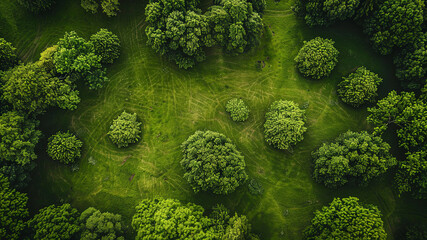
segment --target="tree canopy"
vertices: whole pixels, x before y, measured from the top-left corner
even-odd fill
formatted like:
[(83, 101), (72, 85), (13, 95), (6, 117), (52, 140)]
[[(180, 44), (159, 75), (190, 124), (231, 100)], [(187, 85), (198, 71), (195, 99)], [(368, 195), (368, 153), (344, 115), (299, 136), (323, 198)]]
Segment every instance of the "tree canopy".
[(110, 127), (108, 134), (112, 142), (120, 148), (122, 147), (126, 147), (130, 144), (138, 142), (141, 138), (141, 123), (137, 119), (136, 113), (130, 114), (125, 111), (120, 114), (117, 119), (115, 119)]
[(248, 177), (245, 171), (245, 163), (243, 155), (237, 149), (230, 139), (224, 135), (216, 132), (208, 131), (197, 131), (182, 143), (183, 158), (181, 164), (185, 172), (184, 177), (191, 185), (195, 192), (201, 191), (211, 191), (216, 194), (227, 194), (233, 192), (237, 187), (245, 182)]
[(51, 136), (48, 143), (47, 150), (48, 155), (54, 160), (59, 161), (66, 164), (72, 163), (81, 156), (81, 148), (83, 144), (75, 135), (67, 131), (68, 132), (59, 132)]
[(427, 149), (423, 149), (416, 152), (408, 152), (405, 160), (399, 161), (399, 168), (395, 178), (396, 178), (397, 187), (400, 193), (411, 192), (414, 197), (420, 199), (427, 199)]
[(304, 41), (304, 45), (300, 50), (298, 54), (294, 59), (296, 63), (298, 69), (304, 77), (309, 77), (315, 79), (320, 79), (324, 77), (329, 76), (332, 71), (335, 67), (338, 61), (339, 52), (334, 46), (334, 41), (328, 39), (324, 39), (320, 37), (316, 37), (316, 38), (309, 41)]
[(101, 63), (106, 64), (111, 63), (120, 56), (120, 41), (118, 37), (114, 34), (106, 29), (101, 29), (95, 34), (94, 34), (90, 37), (90, 41), (93, 45), (94, 47), (94, 51), (96, 55), (101, 56)]
[(266, 120), (264, 124), (264, 132), (265, 138), (268, 144), (276, 148), (283, 150), (290, 150), (292, 146), (304, 139), (303, 135), (307, 129), (304, 125), (306, 119), (305, 114), (305, 110), (300, 109), (298, 105), (291, 101), (280, 100), (273, 102), (265, 116)]
[(95, 240), (99, 239), (106, 240), (124, 240), (123, 233), (123, 225), (121, 215), (111, 213), (107, 212), (102, 213), (98, 210), (92, 207), (90, 207), (82, 212), (80, 216), (79, 220), (83, 225), (83, 231), (80, 238), (82, 240)]
[(90, 12), (94, 14), (98, 12), (99, 6), (101, 6), (102, 10), (108, 17), (117, 16), (118, 12), (120, 11), (119, 6), (120, 5), (119, 0), (81, 0), (81, 6), (88, 12)]
[(372, 205), (367, 205), (359, 203), (359, 199), (354, 197), (350, 197), (346, 198), (335, 198), (328, 206), (324, 206), (321, 210), (316, 211), (309, 227), (304, 232), (304, 238), (308, 240), (325, 239), (343, 239), (362, 240), (369, 239), (384, 240), (388, 237), (383, 226), (383, 222), (381, 218), (381, 214), (377, 207)]
[(16, 48), (13, 47), (11, 43), (2, 38), (0, 38), (0, 71), (4, 71), (15, 66), (18, 62), (18, 58), (16, 54)]
[(19, 3), (26, 8), (32, 12), (37, 13), (47, 10), (57, 1), (55, 0), (18, 0), (18, 4)]
[(242, 99), (234, 98), (230, 100), (229, 100), (226, 105), (226, 111), (229, 112), (233, 121), (240, 122), (247, 120), (247, 119), (249, 115), (249, 109), (245, 103)]

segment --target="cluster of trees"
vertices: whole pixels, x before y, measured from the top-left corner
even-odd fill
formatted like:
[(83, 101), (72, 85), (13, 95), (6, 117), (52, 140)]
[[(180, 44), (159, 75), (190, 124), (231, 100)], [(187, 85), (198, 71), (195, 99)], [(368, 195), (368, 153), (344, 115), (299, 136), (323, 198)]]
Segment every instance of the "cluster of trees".
[[(151, 0), (145, 9), (147, 26), (145, 31), (148, 39), (147, 43), (158, 53), (166, 56), (180, 67), (185, 69), (193, 67), (196, 63), (204, 60), (206, 56), (204, 50), (206, 47), (221, 46), (228, 52), (232, 54), (239, 54), (257, 45), (262, 32), (263, 24), (260, 15), (255, 11), (251, 2), (244, 0), (230, 0), (214, 1), (214, 5), (207, 10), (208, 11), (201, 15), (201, 10), (197, 8), (199, 2), (195, 0), (191, 1), (170, 0), (164, 1)], [(265, 1), (254, 1), (257, 10), (262, 11), (265, 6)]]
[(229, 100), (226, 105), (226, 111), (231, 114), (230, 115), (233, 121), (240, 122), (246, 121), (249, 116), (249, 113), (250, 111), (248, 107), (242, 99), (234, 98), (230, 100)]
[(125, 111), (120, 114), (117, 119), (113, 120), (113, 122), (108, 133), (108, 135), (113, 143), (117, 145), (119, 148), (126, 147), (130, 144), (138, 142), (141, 138), (141, 123), (137, 119), (136, 113), (130, 114)]
[(81, 6), (88, 12), (90, 12), (94, 14), (98, 12), (99, 6), (101, 6), (102, 10), (108, 17), (117, 16), (118, 12), (120, 11), (119, 6), (120, 5), (119, 0), (81, 0)]

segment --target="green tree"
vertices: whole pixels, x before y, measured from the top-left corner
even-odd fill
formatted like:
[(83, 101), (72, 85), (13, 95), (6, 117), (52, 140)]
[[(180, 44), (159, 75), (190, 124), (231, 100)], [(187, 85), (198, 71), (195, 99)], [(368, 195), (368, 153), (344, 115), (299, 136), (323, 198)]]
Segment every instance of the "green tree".
[(216, 194), (227, 194), (232, 192), (240, 185), (246, 181), (248, 177), (245, 171), (245, 163), (243, 155), (239, 152), (234, 144), (224, 135), (216, 132), (208, 131), (197, 131), (182, 143), (183, 158), (181, 164), (185, 172), (184, 177), (192, 186), (195, 192), (201, 191), (211, 191)]
[(226, 111), (229, 112), (233, 121), (241, 122), (247, 120), (247, 119), (249, 115), (249, 109), (245, 103), (242, 99), (232, 98), (234, 99), (229, 100), (226, 105)]
[(28, 198), (25, 193), (21, 193), (12, 188), (10, 188), (9, 183), (7, 178), (0, 173), (0, 237), (1, 239), (16, 240), (20, 239), (21, 232), (26, 228), (26, 220), (29, 215), (27, 207)]
[(408, 227), (408, 229), (405, 235), (405, 240), (427, 240), (427, 227), (422, 225), (420, 226), (414, 225), (416, 226), (412, 226)]
[(33, 160), (29, 164), (22, 165), (16, 162), (10, 161), (0, 161), (0, 174), (2, 174), (6, 177), (8, 178), (11, 187), (15, 188), (16, 189), (21, 189), (27, 186), (31, 180), (30, 173), (34, 168), (35, 168), (36, 164)]
[(370, 18), (367, 19), (365, 26), (365, 32), (369, 35), (374, 47), (383, 55), (389, 54), (396, 47), (401, 48), (413, 42), (421, 32), (421, 27), (423, 23), (423, 12), (424, 4), (422, 0), (386, 0), (380, 5), (379, 9), (372, 14)]
[(101, 63), (105, 64), (110, 63), (111, 63), (120, 56), (120, 41), (118, 37), (114, 34), (106, 29), (101, 29), (97, 33), (91, 36), (90, 40), (94, 47), (95, 54), (102, 57), (101, 58)]
[(102, 213), (98, 210), (92, 207), (90, 207), (81, 213), (79, 220), (83, 225), (83, 231), (80, 238), (82, 240), (95, 240), (99, 239), (106, 240), (124, 240), (123, 233), (123, 225), (121, 215), (111, 213), (107, 212)]
[(126, 147), (130, 144), (138, 142), (141, 138), (141, 123), (137, 119), (136, 113), (130, 114), (125, 111), (116, 119), (115, 119), (110, 127), (108, 134), (113, 143), (117, 145), (119, 148)]
[(261, 14), (263, 13), (267, 5), (266, 0), (248, 0), (248, 2), (252, 4), (253, 10), (258, 13)]
[(304, 45), (300, 50), (298, 54), (294, 59), (296, 63), (298, 69), (304, 77), (309, 77), (315, 79), (320, 79), (324, 77), (329, 76), (331, 72), (335, 67), (338, 61), (339, 52), (334, 46), (334, 41), (317, 37), (309, 41), (304, 41)]
[(63, 240), (72, 239), (80, 230), (80, 225), (78, 221), (79, 214), (76, 208), (72, 208), (70, 204), (64, 204), (59, 206), (53, 205), (44, 208), (39, 210), (39, 213), (34, 216), (29, 222), (30, 227), (34, 233), (34, 239), (37, 240), (52, 239)]
[(421, 150), (416, 152), (408, 152), (405, 160), (399, 162), (398, 167), (399, 165), (398, 171), (395, 177), (397, 187), (400, 193), (411, 192), (415, 198), (423, 199), (427, 198), (427, 150)]
[(18, 0), (18, 4), (19, 3), (26, 8), (32, 12), (37, 13), (48, 10), (56, 1), (57, 0)]
[(361, 185), (365, 185), (370, 182), (373, 178), (377, 177), (386, 172), (388, 168), (396, 165), (396, 160), (390, 153), (391, 148), (389, 144), (383, 141), (380, 137), (371, 135), (366, 132), (356, 132), (348, 131), (342, 134), (331, 143), (325, 143), (318, 149), (311, 154), (314, 160), (314, 169), (313, 178), (318, 182), (323, 184), (327, 187), (334, 188), (342, 186), (349, 182), (354, 182)]
[(13, 47), (11, 43), (2, 38), (0, 38), (0, 71), (4, 71), (15, 66), (18, 62), (18, 58), (16, 54), (16, 48)]
[(368, 70), (364, 67), (360, 67), (355, 71), (357, 72), (351, 73), (348, 77), (344, 77), (342, 82), (339, 83), (337, 92), (340, 97), (342, 101), (354, 107), (358, 107), (366, 103), (371, 103), (375, 101), (377, 96), (378, 87), (383, 80), (376, 74)]
[(305, 115), (305, 111), (300, 109), (297, 104), (291, 101), (280, 100), (273, 102), (265, 116), (266, 120), (264, 127), (264, 131), (265, 139), (269, 145), (282, 150), (290, 150), (292, 146), (299, 142), (303, 140), (303, 135), (307, 129), (304, 125), (306, 119)]
[(377, 207), (372, 205), (367, 205), (359, 203), (358, 198), (352, 197), (346, 198), (335, 198), (328, 206), (324, 206), (321, 210), (316, 211), (309, 227), (304, 232), (304, 239), (310, 240), (321, 239), (341, 239), (364, 240), (369, 239), (384, 240), (388, 237), (383, 226), (383, 222), (381, 218), (381, 214)]
[(81, 5), (85, 10), (94, 14), (97, 13), (100, 5), (103, 11), (108, 17), (117, 16), (117, 13), (120, 11), (119, 6), (119, 0), (81, 0)]
[(54, 160), (65, 164), (74, 163), (75, 160), (81, 157), (81, 148), (83, 144), (75, 135), (67, 131), (66, 133), (60, 132), (56, 133), (56, 134), (51, 136), (48, 141), (47, 152), (50, 157)]

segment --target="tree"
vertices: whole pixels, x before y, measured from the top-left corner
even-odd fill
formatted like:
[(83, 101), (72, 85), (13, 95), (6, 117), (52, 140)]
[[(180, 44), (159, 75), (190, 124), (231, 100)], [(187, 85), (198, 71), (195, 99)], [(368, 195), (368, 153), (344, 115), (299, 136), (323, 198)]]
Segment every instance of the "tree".
[(249, 109), (245, 103), (242, 99), (232, 98), (234, 99), (229, 100), (226, 105), (226, 111), (229, 112), (233, 121), (241, 122), (244, 121), (248, 118), (249, 114)]
[(56, 134), (51, 136), (48, 141), (47, 152), (50, 157), (54, 160), (65, 164), (74, 163), (75, 160), (81, 157), (81, 148), (83, 144), (75, 135), (67, 131), (66, 133), (60, 132), (56, 133)]
[(282, 150), (287, 150), (291, 149), (293, 145), (303, 140), (303, 135), (307, 129), (304, 125), (306, 119), (305, 115), (305, 111), (300, 109), (297, 104), (291, 101), (280, 100), (273, 102), (265, 116), (266, 120), (264, 124), (264, 131), (265, 139), (269, 145)]
[(114, 34), (106, 29), (101, 29), (97, 33), (91, 36), (90, 40), (94, 47), (95, 54), (99, 56), (101, 56), (101, 63), (105, 64), (110, 63), (111, 63), (120, 56), (120, 41), (118, 37)]
[(402, 48), (406, 45), (413, 43), (413, 40), (417, 38), (421, 31), (421, 27), (423, 23), (423, 12), (424, 4), (422, 0), (386, 0), (380, 5), (379, 9), (372, 14), (370, 18), (367, 19), (365, 26), (365, 32), (369, 35), (374, 47), (383, 55), (387, 55), (396, 47)]
[(124, 240), (123, 233), (123, 224), (121, 219), (121, 215), (111, 213), (107, 212), (102, 213), (98, 210), (92, 207), (90, 207), (81, 213), (79, 220), (83, 225), (83, 231), (80, 238), (82, 240), (94, 240), (98, 239), (107, 240)]
[(26, 228), (26, 219), (29, 215), (27, 207), (28, 198), (25, 193), (21, 193), (12, 188), (10, 188), (9, 183), (7, 178), (0, 173), (0, 237), (1, 239), (16, 240), (20, 239), (21, 232)]
[(319, 210), (314, 213), (315, 215), (311, 222), (311, 224), (304, 232), (304, 238), (308, 240), (323, 239), (349, 239), (358, 240), (371, 239), (384, 240), (388, 237), (383, 226), (383, 222), (381, 218), (381, 214), (377, 207), (372, 205), (367, 205), (359, 203), (359, 199), (354, 197), (349, 197), (347, 198), (335, 198), (328, 206), (324, 206), (319, 212)]
[(414, 197), (420, 199), (427, 199), (427, 150), (421, 150), (416, 152), (408, 152), (405, 160), (399, 162), (398, 167), (399, 165), (398, 171), (395, 177), (397, 187), (400, 193), (411, 192)]
[(138, 142), (141, 138), (141, 124), (142, 123), (138, 122), (136, 113), (130, 114), (125, 111), (116, 119), (115, 119), (110, 127), (108, 134), (113, 143), (117, 145), (119, 148), (126, 147), (130, 144)]
[(104, 13), (109, 17), (116, 16), (119, 11), (119, 0), (81, 0), (81, 5), (85, 10), (94, 14), (97, 13), (98, 9), (100, 5)]
[(336, 65), (338, 61), (338, 56), (339, 52), (334, 46), (334, 41), (317, 37), (309, 41), (304, 41), (304, 45), (300, 50), (298, 54), (294, 59), (297, 65), (298, 70), (306, 77), (309, 77), (315, 79), (320, 79), (329, 75)]
[(365, 185), (370, 182), (373, 178), (377, 177), (386, 172), (388, 168), (396, 165), (396, 160), (389, 152), (391, 148), (389, 144), (385, 142), (378, 136), (372, 135), (364, 131), (358, 132), (347, 131), (346, 133), (342, 134), (331, 143), (325, 143), (318, 149), (312, 153), (314, 164), (314, 169), (313, 178), (318, 182), (323, 184), (327, 187), (336, 188), (344, 185), (348, 182), (354, 182), (361, 185)]
[(342, 101), (354, 107), (358, 107), (366, 103), (370, 103), (374, 102), (377, 96), (378, 87), (383, 80), (376, 74), (368, 70), (364, 67), (359, 67), (356, 71), (348, 76), (343, 78), (343, 81), (338, 84), (338, 94)]
[(195, 192), (201, 191), (211, 191), (216, 194), (227, 194), (233, 192), (237, 187), (245, 182), (248, 177), (245, 171), (245, 163), (243, 155), (239, 152), (234, 144), (224, 135), (216, 132), (208, 131), (197, 131), (181, 144), (183, 154), (183, 158), (180, 163), (185, 172), (184, 177), (190, 184)]
[(32, 12), (37, 13), (48, 10), (56, 1), (57, 0), (18, 0), (18, 4), (19, 3), (26, 8)]
[(51, 239), (59, 239), (63, 240), (72, 239), (80, 230), (80, 226), (78, 221), (79, 215), (77, 209), (72, 208), (70, 204), (64, 204), (59, 206), (53, 205), (44, 208), (39, 210), (39, 213), (34, 216), (29, 222), (29, 226), (34, 231), (34, 240)]
[(248, 0), (248, 2), (252, 4), (253, 10), (258, 13), (261, 14), (263, 13), (265, 9), (267, 4), (266, 5), (266, 0)]
[(22, 165), (16, 162), (2, 161), (0, 161), (0, 174), (2, 174), (6, 177), (8, 178), (11, 187), (17, 189), (22, 189), (27, 186), (31, 179), (30, 174), (31, 171), (35, 168), (36, 164), (33, 160), (29, 164)]
[(2, 38), (0, 38), (0, 71), (4, 71), (15, 66), (18, 62), (18, 58), (16, 54), (16, 48), (13, 47), (11, 43)]
[(414, 225), (416, 226), (412, 226), (408, 227), (407, 231), (405, 235), (405, 240), (427, 240), (427, 227), (422, 225), (420, 226)]

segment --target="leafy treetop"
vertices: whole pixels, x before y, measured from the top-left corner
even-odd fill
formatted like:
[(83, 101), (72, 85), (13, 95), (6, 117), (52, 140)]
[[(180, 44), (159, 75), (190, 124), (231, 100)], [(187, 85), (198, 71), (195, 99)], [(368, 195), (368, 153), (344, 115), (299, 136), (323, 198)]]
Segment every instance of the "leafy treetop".
[(59, 132), (50, 137), (47, 148), (47, 152), (50, 157), (54, 160), (59, 161), (66, 164), (72, 163), (81, 156), (81, 148), (83, 144), (75, 135), (69, 132)]

